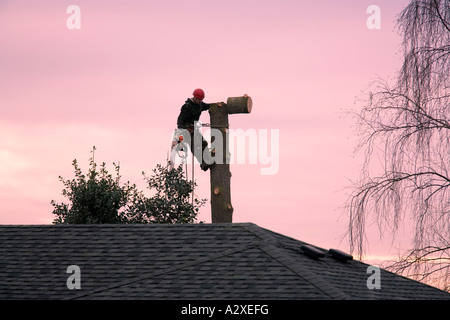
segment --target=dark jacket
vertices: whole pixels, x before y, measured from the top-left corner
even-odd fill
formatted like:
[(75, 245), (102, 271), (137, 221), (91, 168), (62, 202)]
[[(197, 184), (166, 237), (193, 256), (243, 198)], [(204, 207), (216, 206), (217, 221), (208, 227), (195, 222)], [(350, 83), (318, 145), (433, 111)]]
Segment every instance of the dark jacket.
[(195, 121), (198, 121), (202, 112), (209, 109), (210, 105), (202, 102), (200, 106), (191, 100), (187, 99), (185, 103), (181, 108), (180, 114), (179, 114), (177, 122), (177, 128), (185, 128), (192, 127)]

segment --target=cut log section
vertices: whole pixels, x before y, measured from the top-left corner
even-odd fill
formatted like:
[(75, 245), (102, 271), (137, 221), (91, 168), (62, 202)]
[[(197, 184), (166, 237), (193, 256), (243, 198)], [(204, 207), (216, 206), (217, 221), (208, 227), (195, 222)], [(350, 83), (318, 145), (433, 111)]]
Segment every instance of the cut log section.
[(228, 114), (247, 113), (251, 113), (252, 107), (252, 98), (247, 95), (245, 95), (241, 97), (232, 97), (228, 98), (227, 103), (227, 110)]

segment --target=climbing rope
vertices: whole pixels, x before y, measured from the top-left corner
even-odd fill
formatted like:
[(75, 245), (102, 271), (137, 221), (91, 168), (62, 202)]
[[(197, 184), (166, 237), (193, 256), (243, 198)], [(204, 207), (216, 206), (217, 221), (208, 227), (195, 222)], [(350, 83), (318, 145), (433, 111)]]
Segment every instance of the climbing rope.
[[(180, 157), (182, 166), (185, 165), (185, 169), (186, 181), (189, 181), (188, 166), (188, 164), (186, 160), (188, 155), (188, 150), (186, 142), (184, 142), (184, 139), (182, 135), (180, 135), (177, 140), (177, 145), (173, 146), (177, 148), (177, 155)], [(192, 192), (191, 203), (193, 207), (194, 205), (194, 170), (195, 166), (194, 165), (194, 154), (192, 154)]]
[[(194, 188), (195, 184), (194, 175), (194, 167), (195, 169), (194, 162), (194, 154), (192, 154), (192, 198), (191, 200), (192, 208), (194, 208)], [(187, 168), (186, 166), (186, 170), (187, 172)]]

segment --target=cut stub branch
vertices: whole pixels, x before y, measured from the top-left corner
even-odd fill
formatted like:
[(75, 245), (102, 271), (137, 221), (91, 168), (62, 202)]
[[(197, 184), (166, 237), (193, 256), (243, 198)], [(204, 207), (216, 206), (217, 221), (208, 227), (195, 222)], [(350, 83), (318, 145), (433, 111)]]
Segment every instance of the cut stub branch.
[(252, 98), (247, 95), (245, 95), (241, 97), (232, 97), (228, 98), (227, 103), (227, 110), (228, 114), (247, 113), (251, 113), (252, 107)]

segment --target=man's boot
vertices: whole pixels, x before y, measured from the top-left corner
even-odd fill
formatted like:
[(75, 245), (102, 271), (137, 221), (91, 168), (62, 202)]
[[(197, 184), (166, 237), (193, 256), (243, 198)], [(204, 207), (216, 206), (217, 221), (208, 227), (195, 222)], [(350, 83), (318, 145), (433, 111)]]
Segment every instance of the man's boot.
[(204, 162), (203, 161), (200, 165), (200, 166), (203, 171), (207, 171), (207, 170), (212, 168), (215, 164), (216, 163), (208, 164)]

